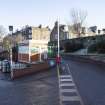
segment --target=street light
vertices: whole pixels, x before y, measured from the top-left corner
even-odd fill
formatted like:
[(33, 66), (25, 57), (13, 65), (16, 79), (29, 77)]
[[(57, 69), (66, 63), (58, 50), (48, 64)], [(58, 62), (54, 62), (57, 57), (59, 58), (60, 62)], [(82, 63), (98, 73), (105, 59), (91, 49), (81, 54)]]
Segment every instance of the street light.
[(60, 48), (59, 41), (59, 19), (58, 21), (58, 58), (60, 56), (59, 53), (59, 46)]
[(58, 20), (57, 24), (58, 22), (57, 27), (58, 25), (57, 29), (58, 39), (57, 37), (58, 41), (57, 40), (58, 44), (58, 50), (57, 48), (58, 51), (56, 59), (57, 64), (59, 64), (61, 62), (61, 58), (59, 52), (60, 54), (60, 44), (59, 31), (59, 18)]
[(13, 26), (9, 26), (9, 29), (11, 37), (10, 40), (11, 40), (10, 53), (10, 58), (11, 70), (11, 77), (13, 77), (13, 73), (12, 66), (12, 38), (13, 30)]

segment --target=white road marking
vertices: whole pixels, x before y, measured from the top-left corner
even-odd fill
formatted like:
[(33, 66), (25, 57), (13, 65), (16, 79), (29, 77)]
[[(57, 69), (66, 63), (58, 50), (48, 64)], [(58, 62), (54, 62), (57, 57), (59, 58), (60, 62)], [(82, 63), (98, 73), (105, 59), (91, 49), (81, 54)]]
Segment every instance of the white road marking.
[(72, 81), (72, 79), (60, 79), (60, 81)]
[(84, 105), (79, 94), (76, 86), (73, 80), (72, 75), (70, 71), (69, 65), (67, 64), (64, 65), (66, 66), (62, 66), (63, 68), (68, 74), (65, 74), (65, 71), (64, 74), (65, 75), (60, 75), (59, 68), (59, 66), (57, 66), (58, 73), (59, 85), (59, 89), (60, 101), (60, 105), (65, 105), (66, 103), (65, 102), (69, 103), (69, 105), (71, 105), (72, 102), (79, 102), (80, 104), (78, 105), (82, 104), (80, 105)]
[(66, 77), (71, 77), (71, 75), (61, 75), (60, 78), (64, 78), (62, 77), (68, 78)]
[(71, 79), (73, 77), (60, 77), (60, 79)]
[(80, 98), (77, 96), (62, 96), (62, 101), (80, 101)]
[(67, 93), (72, 92), (77, 92), (77, 90), (75, 89), (61, 89), (61, 93), (65, 92), (69, 92)]
[(62, 87), (63, 86), (75, 86), (75, 84), (73, 83), (64, 83), (59, 85)]

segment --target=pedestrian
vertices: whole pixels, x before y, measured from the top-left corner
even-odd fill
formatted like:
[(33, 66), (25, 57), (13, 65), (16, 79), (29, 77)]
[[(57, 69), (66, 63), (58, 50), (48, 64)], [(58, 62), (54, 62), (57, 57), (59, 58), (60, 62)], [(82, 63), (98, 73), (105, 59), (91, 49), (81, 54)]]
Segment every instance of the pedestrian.
[(61, 63), (61, 57), (60, 56), (58, 57), (57, 55), (56, 59), (56, 63), (59, 64)]

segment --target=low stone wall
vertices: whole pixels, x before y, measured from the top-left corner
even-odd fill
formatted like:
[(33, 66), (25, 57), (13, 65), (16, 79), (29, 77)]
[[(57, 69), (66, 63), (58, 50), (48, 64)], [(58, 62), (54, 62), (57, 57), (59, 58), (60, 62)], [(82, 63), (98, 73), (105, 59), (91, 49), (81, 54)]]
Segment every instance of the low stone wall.
[(13, 79), (14, 79), (28, 75), (38, 72), (45, 71), (43, 70), (47, 70), (51, 67), (50, 66), (48, 62), (42, 62), (44, 63), (34, 64), (30, 64), (30, 67), (24, 68), (25, 69), (16, 70), (14, 69), (11, 74), (12, 74), (11, 77)]

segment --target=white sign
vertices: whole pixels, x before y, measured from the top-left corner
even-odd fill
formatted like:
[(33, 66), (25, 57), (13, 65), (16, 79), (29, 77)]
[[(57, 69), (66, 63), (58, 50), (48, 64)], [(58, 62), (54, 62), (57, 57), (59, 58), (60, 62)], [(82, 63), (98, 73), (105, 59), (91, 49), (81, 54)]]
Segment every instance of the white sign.
[(28, 54), (29, 52), (29, 47), (27, 46), (19, 46), (19, 53), (24, 54)]

